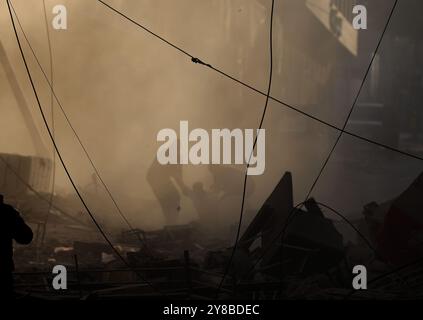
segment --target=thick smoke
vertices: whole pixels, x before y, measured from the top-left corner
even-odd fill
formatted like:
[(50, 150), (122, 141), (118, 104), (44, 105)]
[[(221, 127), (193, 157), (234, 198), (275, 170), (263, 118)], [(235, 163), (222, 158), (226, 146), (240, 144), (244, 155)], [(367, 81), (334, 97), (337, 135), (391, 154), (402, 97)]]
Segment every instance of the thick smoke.
[[(53, 54), (54, 90), (74, 127), (117, 201), (134, 225), (149, 229), (164, 224), (163, 215), (146, 177), (159, 145), (156, 141), (157, 132), (164, 128), (178, 129), (180, 120), (188, 120), (191, 128), (257, 128), (263, 111), (265, 97), (250, 90), (201, 65), (193, 64), (189, 58), (111, 11), (96, 1), (62, 1), (68, 12), (68, 30), (50, 30)], [(193, 55), (264, 92), (267, 88), (269, 72), (269, 39), (270, 1), (213, 0), (207, 1), (185, 0), (145, 0), (141, 1), (108, 1), (116, 8)], [(357, 79), (354, 83), (342, 71), (354, 60), (330, 34), (320, 38), (315, 37), (315, 17), (308, 11), (297, 6), (298, 1), (277, 1), (274, 23), (273, 50), (274, 73), (272, 95), (307, 112), (341, 126), (357, 88)], [(336, 131), (303, 116), (271, 100), (264, 124), (266, 131), (266, 170), (263, 176), (249, 178), (249, 185), (255, 185), (247, 199), (247, 220), (256, 212), (286, 170), (293, 172), (296, 203), (302, 201), (319, 170), (337, 135)], [(100, 220), (107, 225), (121, 226), (122, 222), (106, 193), (93, 174), (93, 170), (59, 109), (55, 103), (54, 119), (56, 140), (70, 171)], [(3, 69), (0, 68), (0, 104), (2, 108), (0, 146), (2, 152), (34, 155), (36, 151)], [(45, 130), (26, 76), (11, 27), (6, 5), (3, 0), (0, 4), (0, 36), (34, 121), (49, 152), (45, 156), (52, 157), (52, 147)], [(27, 35), (44, 69), (49, 74), (49, 55), (41, 1), (14, 0), (14, 5)], [(239, 172), (239, 180), (231, 185), (233, 193), (215, 207), (227, 226), (237, 221), (240, 207), (245, 166), (234, 166)], [(21, 39), (46, 114), (51, 118), (49, 89), (20, 32)], [(207, 166), (187, 166), (183, 168), (183, 181), (190, 188), (197, 182), (202, 182), (207, 190), (211, 185), (213, 176)], [(181, 194), (181, 223), (197, 219), (197, 213), (191, 200)], [(73, 193), (61, 167), (57, 164), (57, 193)], [(389, 1), (379, 1), (381, 10), (373, 25), (377, 30), (381, 30), (390, 6)], [(52, 19), (51, 9), (55, 2), (47, 1), (48, 19)], [(367, 65), (357, 65), (358, 71), (364, 71)], [(368, 42), (375, 43), (377, 32)], [(369, 56), (373, 49), (369, 44)]]

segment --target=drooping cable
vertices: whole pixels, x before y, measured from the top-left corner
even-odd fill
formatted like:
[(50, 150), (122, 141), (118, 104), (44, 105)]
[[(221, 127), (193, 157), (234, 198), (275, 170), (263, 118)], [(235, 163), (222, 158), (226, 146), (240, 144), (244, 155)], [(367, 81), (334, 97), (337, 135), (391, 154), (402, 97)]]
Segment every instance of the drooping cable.
[(370, 61), (363, 77), (359, 88), (351, 106), (348, 114), (345, 120), (341, 130), (338, 135), (336, 140), (329, 153), (311, 187), (306, 197), (307, 200), (313, 191), (325, 169), (346, 129), (350, 118), (355, 108), (357, 103), (365, 84), (372, 67), (374, 61), (377, 56), (380, 47), (383, 39), (387, 30), (389, 26), (397, 5), (398, 0), (395, 1), (392, 7), (386, 23), (382, 32), (380, 36), (376, 47), (373, 53)]
[[(46, 8), (46, 4), (45, 0), (43, 0), (43, 12), (47, 39), (49, 55), (49, 60), (50, 80), (52, 88), (50, 91), (50, 103), (51, 125), (51, 129), (53, 137), (55, 138), (55, 128), (54, 105), (54, 97), (52, 91), (54, 87), (54, 82), (53, 57), (51, 40), (50, 35), (50, 31), (47, 16)], [(45, 239), (47, 226), (51, 212), (55, 192), (56, 172), (56, 152), (53, 146), (52, 155), (53, 159), (51, 191), (49, 202), (49, 206), (47, 212), (44, 222), (44, 227), (43, 234), (41, 242), (43, 244)]]
[(79, 135), (74, 127), (62, 105), (55, 92), (53, 85), (50, 81), (35, 52), (24, 30), (16, 11), (15, 10), (12, 2), (10, 2), (11, 7), (18, 23), (18, 24), (31, 52), (47, 83), (50, 88), (51, 93), (58, 104), (59, 108), (81, 147), (88, 160), (100, 182), (103, 186), (106, 192), (117, 210), (119, 214), (126, 224), (132, 232), (134, 228), (121, 209), (109, 188), (103, 179), (99, 171), (92, 158)]
[[(350, 117), (357, 103), (370, 71), (374, 61), (376, 57), (380, 47), (395, 11), (398, 1), (399, 0), (395, 0), (388, 17), (383, 30), (379, 38), (371, 59), (363, 77), (359, 88), (353, 101), (352, 105), (341, 129), (336, 140), (324, 162), (317, 176), (313, 182), (305, 199), (304, 203), (308, 200), (318, 182), (334, 152), (343, 134), (348, 123)], [(281, 262), (282, 260), (282, 255), (284, 244), (284, 237), (287, 227), (294, 218), (295, 212), (293, 209), (288, 216), (285, 222), (285, 226), (283, 228), (281, 240)]]
[[(4, 157), (0, 155), (0, 161), (2, 161), (5, 165), (7, 169), (15, 175), (17, 179), (41, 200), (45, 202), (49, 205), (51, 201), (45, 197), (32, 186), (23, 178), (21, 176), (8, 162)], [(84, 224), (68, 212), (57, 206), (53, 204), (52, 203), (52, 208), (60, 212), (65, 216), (70, 219), (79, 224)]]
[(53, 136), (43, 109), (30, 71), (26, 59), (18, 34), (9, 0), (6, 0), (7, 5), (13, 29), (16, 39), (23, 63), (34, 95), (43, 121), (49, 136), (53, 144), (56, 151), (57, 155), (68, 178), (77, 195), (88, 214), (91, 219), (106, 242), (110, 247), (116, 256), (143, 281), (148, 285), (155, 291), (160, 292), (153, 284), (146, 279), (138, 272), (132, 268), (132, 267), (121, 254), (114, 246), (111, 241), (102, 229), (98, 222), (86, 203), (74, 181), (70, 173)]
[[(388, 17), (383, 30), (379, 38), (371, 59), (363, 77), (360, 86), (358, 90), (351, 106), (348, 114), (345, 120), (342, 128), (338, 135), (336, 140), (324, 162), (317, 176), (313, 182), (305, 199), (303, 204), (309, 199), (313, 191), (331, 158), (342, 136), (345, 131), (346, 127), (360, 96), (361, 92), (364, 87), (366, 81), (372, 66), (380, 47), (395, 11), (398, 1), (399, 0), (395, 0)], [(292, 210), (288, 216), (282, 229), (281, 236), (281, 244), (280, 263), (282, 264), (285, 235), (287, 228), (292, 221), (295, 217), (296, 210)], [(275, 240), (279, 239), (279, 235)], [(281, 281), (281, 287), (282, 285), (282, 279)]]
[[(357, 229), (351, 221), (338, 211), (328, 205), (321, 202), (316, 202), (318, 205), (327, 209), (333, 213), (338, 216), (350, 226), (364, 242), (372, 252), (376, 252), (376, 250), (368, 239), (364, 235), (364, 234)], [(262, 251), (260, 255), (254, 264), (246, 274), (249, 275), (254, 271), (257, 266), (268, 252), (271, 249), (270, 246), (262, 249)], [(287, 226), (288, 228), (289, 223), (284, 224), (284, 228), (277, 238), (281, 237), (285, 238), (286, 234)], [(292, 211), (297, 212), (306, 202), (301, 202), (294, 207)], [(291, 216), (291, 220), (292, 218), (294, 216)]]
[(265, 103), (260, 121), (259, 126), (249, 158), (246, 168), (246, 170), (244, 178), (243, 189), (241, 206), (235, 242), (232, 249), (230, 257), (219, 285), (216, 294), (217, 299), (226, 277), (229, 272), (232, 265), (233, 261), (237, 248), (241, 230), (243, 218), (244, 209), (248, 174), (248, 170), (250, 166), (251, 159), (255, 149), (259, 136), (261, 129), (262, 129), (268, 106), (269, 101), (269, 97), (271, 92), (273, 73), (273, 24), (274, 10), (275, 0), (272, 0), (271, 2), (269, 34), (269, 76), (267, 93)]
[[(145, 31), (176, 50), (190, 58), (193, 63), (199, 64), (205, 66), (218, 73), (224, 77), (237, 83), (265, 97), (268, 97), (266, 93), (240, 80), (220, 69), (209, 64), (194, 56), (185, 50), (151, 30), (145, 26), (131, 18), (127, 15), (102, 0), (96, 0), (100, 3), (112, 11)], [(269, 95), (269, 99), (298, 113), (310, 119), (335, 130), (349, 136), (362, 141), (388, 150), (417, 160), (423, 161), (423, 157), (399, 149), (380, 142), (378, 142), (355, 133), (339, 127), (304, 111), (299, 108), (285, 102), (279, 99)]]

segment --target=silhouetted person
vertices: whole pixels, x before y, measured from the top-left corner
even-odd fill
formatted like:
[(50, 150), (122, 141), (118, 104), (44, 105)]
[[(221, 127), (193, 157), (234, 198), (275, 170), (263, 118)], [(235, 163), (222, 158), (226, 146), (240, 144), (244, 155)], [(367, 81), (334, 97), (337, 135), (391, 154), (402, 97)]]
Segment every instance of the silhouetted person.
[(177, 224), (179, 216), (181, 196), (176, 185), (185, 193), (187, 188), (184, 183), (182, 177), (182, 166), (178, 164), (161, 165), (155, 158), (147, 173), (147, 180), (153, 191), (160, 205), (166, 220), (166, 224), (171, 225)]
[(28, 244), (32, 241), (33, 235), (31, 228), (27, 225), (16, 210), (11, 206), (4, 203), (3, 195), (0, 195), (0, 293), (2, 298), (13, 298), (13, 272), (14, 268), (13, 255), (13, 240), (20, 244)]

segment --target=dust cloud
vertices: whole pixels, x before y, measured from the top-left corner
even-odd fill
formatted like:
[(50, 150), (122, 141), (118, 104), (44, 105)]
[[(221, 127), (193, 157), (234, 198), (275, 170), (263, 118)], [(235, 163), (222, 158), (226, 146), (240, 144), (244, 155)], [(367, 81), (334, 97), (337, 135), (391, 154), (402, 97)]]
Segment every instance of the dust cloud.
[[(68, 13), (68, 30), (50, 30), (53, 56), (53, 84), (55, 92), (80, 138), (120, 207), (135, 226), (149, 230), (163, 225), (164, 219), (159, 205), (145, 177), (155, 158), (158, 145), (156, 135), (163, 128), (178, 129), (180, 120), (188, 120), (191, 128), (242, 128), (257, 128), (263, 111), (265, 97), (203, 66), (191, 63), (190, 58), (121, 17), (96, 1), (76, 0), (61, 0)], [(268, 84), (269, 70), (269, 43), (270, 1), (213, 0), (207, 1), (173, 0), (110, 1), (111, 5), (194, 56), (265, 92)], [(357, 86), (348, 81), (339, 68), (350, 65), (353, 58), (331, 36), (315, 37), (316, 20), (305, 7), (299, 8), (296, 0), (278, 2), (275, 8), (273, 61), (274, 65), (272, 95), (307, 112), (340, 125), (345, 116)], [(337, 135), (336, 131), (305, 117), (271, 100), (264, 124), (266, 131), (266, 170), (263, 176), (249, 177), (249, 185), (254, 187), (247, 200), (246, 220), (251, 219), (286, 170), (293, 172), (296, 202), (302, 201)], [(100, 183), (59, 108), (56, 102), (54, 108), (54, 135), (67, 166), (95, 214), (104, 225), (123, 227), (123, 222)], [(1, 152), (35, 155), (37, 151), (4, 70), (0, 68), (0, 105), (2, 111), (0, 145)], [(41, 139), (47, 150), (45, 157), (52, 157), (53, 149), (43, 124), (20, 57), (5, 1), (0, 2), (0, 37)], [(24, 29), (45, 71), (48, 76), (50, 61), (42, 1), (13, 0), (14, 6)], [(239, 179), (231, 184), (231, 195), (218, 203), (215, 208), (228, 226), (238, 221), (245, 166), (233, 166), (238, 172)], [(20, 31), (20, 37), (45, 112), (51, 127), (50, 91)], [(183, 166), (183, 180), (190, 189), (197, 182), (202, 182), (207, 191), (214, 181), (208, 166)], [(197, 213), (191, 200), (181, 192), (180, 223), (197, 219)], [(61, 166), (57, 163), (56, 194), (74, 194)], [(375, 29), (381, 30), (389, 4), (383, 3), (379, 19), (375, 19)], [(47, 0), (46, 5), (49, 24), (53, 17), (52, 8), (57, 1)], [(337, 91), (328, 87), (337, 82)], [(364, 64), (356, 68), (366, 70)]]

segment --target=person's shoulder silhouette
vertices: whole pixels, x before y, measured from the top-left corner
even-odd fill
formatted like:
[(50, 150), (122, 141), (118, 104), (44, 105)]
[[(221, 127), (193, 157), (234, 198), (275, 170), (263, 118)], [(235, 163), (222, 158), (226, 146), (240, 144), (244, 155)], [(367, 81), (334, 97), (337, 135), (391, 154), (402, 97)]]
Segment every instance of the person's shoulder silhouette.
[(13, 278), (12, 273), (14, 269), (13, 256), (13, 240), (20, 244), (29, 244), (33, 238), (33, 233), (30, 227), (25, 222), (17, 210), (16, 210), (11, 206), (4, 203), (3, 196), (0, 194), (0, 217), (1, 221), (0, 226), (0, 296), (7, 298), (13, 297)]
[(11, 206), (3, 202), (3, 196), (0, 195), (0, 216), (2, 220), (3, 228), (4, 235), (6, 235), (20, 244), (28, 244), (32, 241), (33, 233), (31, 229), (24, 221), (17, 210), (16, 210)]

